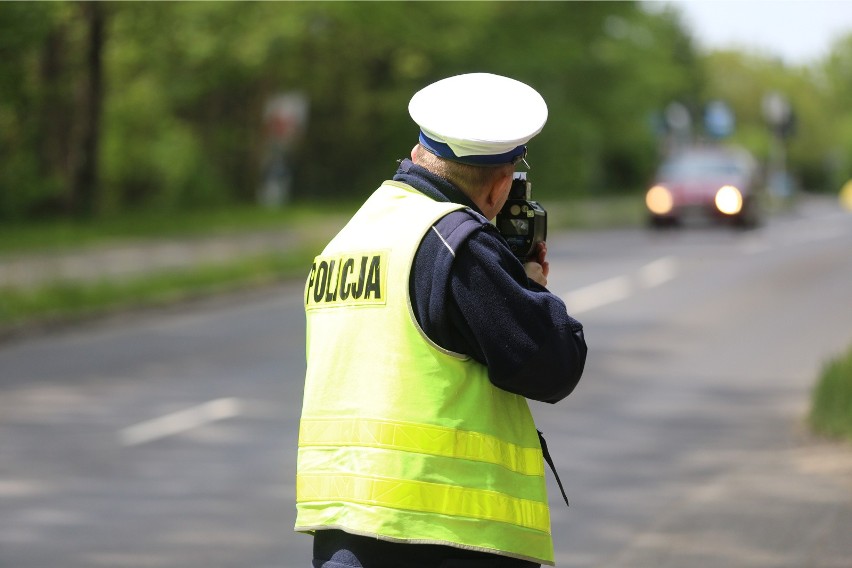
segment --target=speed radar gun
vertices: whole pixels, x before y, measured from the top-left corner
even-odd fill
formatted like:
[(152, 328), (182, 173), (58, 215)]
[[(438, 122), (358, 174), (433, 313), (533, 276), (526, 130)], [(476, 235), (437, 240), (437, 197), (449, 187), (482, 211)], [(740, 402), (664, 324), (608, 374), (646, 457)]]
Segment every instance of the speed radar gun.
[(496, 226), (498, 230), (505, 239), (514, 255), (522, 261), (530, 260), (533, 256), (538, 243), (546, 241), (547, 229), (547, 213), (537, 202), (530, 199), (531, 193), (531, 184), (527, 179), (527, 172), (515, 172), (507, 201), (496, 217)]

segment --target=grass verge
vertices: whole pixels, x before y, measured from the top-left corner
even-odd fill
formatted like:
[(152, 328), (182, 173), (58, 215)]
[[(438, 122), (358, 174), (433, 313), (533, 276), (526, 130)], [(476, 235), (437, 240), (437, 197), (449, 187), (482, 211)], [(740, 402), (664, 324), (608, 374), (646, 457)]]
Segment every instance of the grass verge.
[(845, 353), (828, 361), (823, 367), (821, 375), (812, 393), (812, 403), (809, 418), (810, 425), (815, 432), (830, 437), (852, 441), (852, 346)]
[(77, 320), (125, 309), (173, 304), (184, 300), (247, 288), (254, 288), (294, 278), (302, 278), (314, 256), (355, 209), (356, 204), (341, 202), (327, 204), (294, 205), (280, 210), (247, 206), (169, 215), (147, 212), (113, 218), (85, 221), (56, 221), (0, 225), (0, 255), (46, 254), (56, 255), (135, 242), (146, 243), (234, 235), (283, 229), (305, 235), (305, 245), (294, 250), (260, 253), (215, 264), (188, 266), (182, 269), (162, 270), (130, 279), (104, 279), (92, 281), (53, 281), (33, 286), (0, 288), (0, 337), (12, 334), (19, 329)]
[(86, 221), (70, 220), (39, 221), (23, 223), (0, 223), (0, 253), (15, 254), (35, 252), (61, 252), (65, 250), (137, 240), (165, 240), (192, 237), (218, 236), (256, 231), (273, 230), (295, 226), (304, 227), (325, 223), (330, 219), (345, 219), (357, 209), (358, 203), (343, 200), (326, 204), (295, 204), (279, 209), (265, 208), (254, 206), (233, 206), (225, 208), (172, 213), (142, 212)]
[[(167, 215), (150, 212), (85, 222), (63, 221), (0, 226), (0, 253), (13, 255), (51, 253), (55, 254), (134, 241), (152, 241), (225, 235), (288, 228), (314, 236), (315, 244), (285, 253), (267, 253), (217, 264), (157, 272), (128, 280), (105, 280), (81, 282), (59, 281), (26, 288), (0, 288), (0, 337), (22, 326), (73, 320), (122, 309), (164, 305), (192, 298), (245, 288), (257, 287), (296, 277), (303, 277), (313, 257), (357, 207), (358, 203), (339, 201), (326, 204), (295, 205), (276, 210), (253, 207), (241, 207)], [(548, 224), (555, 230), (600, 228), (638, 224), (641, 214), (640, 202), (630, 197), (610, 197), (547, 202)]]
[(543, 204), (548, 212), (548, 227), (553, 229), (588, 230), (643, 226), (647, 220), (647, 214), (642, 197), (630, 195), (613, 195), (590, 199), (575, 199)]
[(9, 332), (22, 325), (45, 322), (64, 321), (101, 314), (121, 309), (171, 304), (183, 300), (235, 290), (262, 286), (303, 276), (317, 250), (313, 247), (284, 253), (269, 253), (215, 265), (207, 265), (175, 271), (160, 272), (126, 281), (103, 280), (92, 282), (54, 282), (30, 289), (0, 288), (0, 331)]

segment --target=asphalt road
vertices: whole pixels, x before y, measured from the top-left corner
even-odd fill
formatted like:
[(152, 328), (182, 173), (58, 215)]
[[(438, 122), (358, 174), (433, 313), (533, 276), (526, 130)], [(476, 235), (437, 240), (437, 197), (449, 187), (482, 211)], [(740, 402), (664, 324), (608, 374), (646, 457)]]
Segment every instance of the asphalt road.
[[(852, 343), (852, 216), (822, 202), (773, 220), (761, 229), (745, 232), (704, 228), (657, 232), (630, 230), (552, 235), (550, 242), (551, 287), (585, 325), (590, 351), (585, 377), (574, 394), (558, 405), (533, 404), (572, 504), (566, 508), (549, 476), (558, 567), (852, 567), (852, 452), (849, 447), (811, 438), (803, 424), (810, 389), (824, 360)], [(294, 460), (304, 360), (301, 284), (157, 311), (129, 314), (0, 345), (0, 568), (192, 567), (291, 568), (310, 566), (310, 538), (294, 534)]]

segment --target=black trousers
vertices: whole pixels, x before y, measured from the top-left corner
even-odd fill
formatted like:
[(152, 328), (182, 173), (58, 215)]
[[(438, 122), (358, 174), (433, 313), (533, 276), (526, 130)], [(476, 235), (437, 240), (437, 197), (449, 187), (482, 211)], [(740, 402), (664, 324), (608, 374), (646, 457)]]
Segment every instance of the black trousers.
[(503, 556), (439, 545), (394, 543), (373, 538), (354, 535), (338, 530), (320, 530), (314, 536), (313, 561), (313, 568), (538, 568), (540, 564)]

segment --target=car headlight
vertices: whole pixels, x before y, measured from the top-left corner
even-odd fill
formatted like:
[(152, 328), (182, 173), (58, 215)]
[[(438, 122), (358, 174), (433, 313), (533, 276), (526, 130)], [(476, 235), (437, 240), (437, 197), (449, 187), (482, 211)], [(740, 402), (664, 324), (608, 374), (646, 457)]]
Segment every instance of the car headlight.
[(717, 208), (721, 213), (729, 215), (734, 215), (738, 213), (742, 210), (743, 200), (741, 193), (735, 186), (727, 185), (720, 188), (715, 195), (715, 204)]
[(663, 215), (669, 213), (673, 207), (673, 199), (670, 191), (662, 185), (655, 185), (647, 191), (645, 200), (647, 208), (654, 214), (659, 215)]

